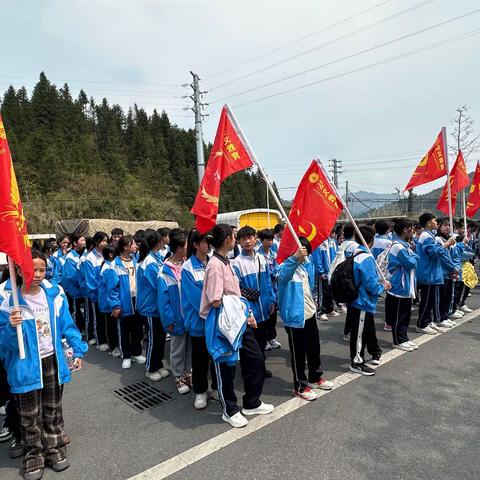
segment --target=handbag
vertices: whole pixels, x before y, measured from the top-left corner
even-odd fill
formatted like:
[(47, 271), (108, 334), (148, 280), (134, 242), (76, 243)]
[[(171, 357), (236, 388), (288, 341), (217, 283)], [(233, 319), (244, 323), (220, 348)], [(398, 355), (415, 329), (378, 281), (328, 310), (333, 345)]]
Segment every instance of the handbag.
[(260, 259), (261, 258), (257, 257), (258, 261), (259, 269), (257, 273), (257, 283), (259, 288), (258, 290), (253, 288), (247, 287), (245, 287), (241, 288), (241, 294), (247, 301), (251, 302), (255, 302), (259, 300), (260, 296), (260, 289), (261, 277), (260, 272), (261, 274), (261, 268)]

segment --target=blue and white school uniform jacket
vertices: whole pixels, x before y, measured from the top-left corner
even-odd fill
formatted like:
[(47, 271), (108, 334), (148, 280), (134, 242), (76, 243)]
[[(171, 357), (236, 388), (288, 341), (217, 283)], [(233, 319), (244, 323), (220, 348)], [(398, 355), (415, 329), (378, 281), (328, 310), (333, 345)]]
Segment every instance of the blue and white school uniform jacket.
[[(447, 248), (449, 249), (443, 249), (446, 253), (446, 258), (450, 260), (456, 270), (460, 273), (461, 267), (461, 257), (459, 251), (457, 247), (458, 243), (454, 245)], [(450, 263), (442, 259), (442, 263), (441, 261), (443, 276), (444, 280), (448, 279), (452, 270)], [(447, 240), (437, 235), (436, 240), (440, 243), (438, 244), (442, 244)]]
[(62, 271), (62, 280), (61, 282), (64, 289), (72, 298), (84, 297), (80, 268), (81, 262), (81, 255), (73, 249), (66, 255)]
[(83, 267), (84, 276), (85, 280), (85, 294), (92, 302), (97, 303), (98, 299), (99, 277), (101, 265), (103, 264), (104, 260), (102, 253), (98, 251), (94, 248), (91, 252), (89, 252), (85, 260)]
[(353, 253), (356, 254), (361, 251), (366, 253), (359, 254), (354, 258), (353, 265), (354, 280), (358, 290), (359, 294), (356, 300), (348, 305), (360, 310), (371, 313), (375, 313), (379, 296), (384, 292), (384, 285), (379, 283), (378, 274), (375, 260), (372, 255), (368, 252), (367, 248), (362, 245)]
[[(12, 393), (17, 394), (25, 393), (43, 388), (42, 369), (36, 322), (33, 314), (18, 289), (19, 302), (23, 320), (22, 327), (25, 350), (25, 359), (20, 361), (17, 338), (16, 329), (11, 326), (9, 317), (13, 307), (13, 299), (10, 288), (5, 289), (6, 296), (0, 306), (0, 358), (7, 372), (7, 377)], [(44, 280), (40, 286), (45, 292), (49, 308), (52, 338), (58, 370), (58, 380), (60, 385), (69, 382), (71, 378), (71, 373), (66, 362), (61, 341), (64, 337), (72, 348), (74, 358), (82, 358), (88, 348), (87, 344), (83, 342), (79, 331), (73, 321), (68, 308), (68, 302), (61, 287)]]
[(443, 246), (437, 241), (433, 232), (429, 230), (424, 230), (419, 237), (416, 252), (419, 257), (417, 265), (417, 280), (419, 284), (430, 285), (439, 285), (443, 284), (443, 273), (442, 264), (445, 268), (447, 264), (450, 272), (455, 269), (449, 254)]
[[(211, 307), (205, 321), (205, 338), (207, 346), (207, 350), (215, 363), (226, 363), (230, 366), (234, 366), (239, 359), (239, 351), (242, 345), (242, 338), (247, 326), (247, 322), (244, 323), (237, 337), (237, 342), (232, 346), (226, 337), (221, 332), (218, 325), (218, 319), (223, 310), (223, 304), (222, 302), (219, 308)], [(241, 299), (244, 300), (245, 314), (246, 318), (248, 315), (248, 303), (245, 299)]]
[(308, 275), (309, 284), (312, 291), (314, 287), (315, 277), (314, 265), (309, 256), (304, 263), (300, 264), (295, 256), (290, 256), (279, 266), (278, 273), (279, 297), (279, 309), (280, 315), (285, 326), (296, 328), (303, 328), (305, 323), (304, 293), (301, 275), (302, 271)]
[(336, 239), (329, 237), (327, 240), (328, 247), (329, 253), (329, 260), (330, 258), (329, 265), (329, 269), (335, 258), (338, 251), (338, 244), (336, 240)]
[(456, 249), (458, 257), (460, 258), (460, 264), (458, 270), (458, 280), (463, 282), (463, 275), (462, 264), (466, 262), (471, 260), (475, 255), (474, 251), (471, 248), (469, 244), (465, 244), (462, 242), (458, 242), (454, 248)]
[(342, 242), (342, 247), (344, 251), (345, 258), (348, 258), (353, 255), (354, 251), (359, 247), (359, 245), (355, 240), (351, 239), (347, 240), (344, 240), (343, 244)]
[(392, 243), (392, 240), (390, 235), (375, 235), (374, 242), (373, 246), (371, 250), (374, 257), (376, 259), (382, 252), (390, 247)]
[(416, 286), (416, 268), (418, 260), (418, 255), (412, 251), (409, 244), (397, 236), (394, 236), (393, 242), (389, 252), (388, 265), (388, 271), (390, 275), (390, 281), (392, 288), (386, 293), (394, 296), (404, 298), (415, 298)]
[(104, 260), (104, 262), (100, 267), (98, 287), (98, 305), (100, 312), (105, 313), (111, 313), (113, 309), (112, 300), (108, 294), (109, 292), (108, 285), (113, 283), (113, 278), (112, 278), (115, 274), (113, 267), (112, 262), (108, 260)]
[(181, 288), (181, 284), (177, 279), (173, 271), (169, 265), (163, 264), (159, 270), (157, 278), (157, 298), (158, 310), (160, 313), (160, 319), (165, 332), (175, 336), (179, 336), (184, 334), (186, 330), (184, 322), (180, 296)]
[(181, 302), (185, 327), (192, 337), (205, 337), (205, 320), (199, 316), (201, 297), (205, 276), (206, 266), (193, 254), (183, 265), (181, 276)]
[[(129, 271), (123, 264), (121, 257), (117, 256), (111, 264), (110, 269), (105, 275), (106, 283), (106, 290), (108, 302), (111, 311), (114, 309), (121, 308), (121, 317), (126, 317), (134, 315), (134, 307), (130, 289)], [(136, 269), (136, 258), (131, 254), (133, 265)]]
[(276, 260), (277, 255), (271, 248), (267, 254), (261, 244), (258, 249), (258, 253), (264, 257), (266, 261), (267, 267), (269, 271), (273, 290), (277, 301), (278, 293), (277, 277), (278, 273), (278, 265)]
[(272, 305), (275, 304), (276, 298), (272, 285), (269, 271), (266, 262), (265, 257), (255, 252), (253, 256), (248, 255), (242, 250), (240, 254), (232, 262), (232, 266), (239, 279), (240, 284), (240, 288), (251, 288), (260, 292), (259, 300), (253, 302), (249, 301), (250, 307), (257, 323), (261, 323), (269, 318), (269, 311)]
[(158, 283), (157, 276), (162, 263), (160, 256), (150, 251), (146, 258), (137, 264), (137, 276), (136, 280), (137, 290), (137, 302), (136, 306), (139, 314), (146, 317), (159, 317), (157, 291)]
[(52, 259), (53, 265), (53, 271), (50, 280), (52, 284), (60, 284), (62, 280), (62, 271), (65, 260), (65, 256), (59, 248), (58, 250), (53, 253), (50, 258)]

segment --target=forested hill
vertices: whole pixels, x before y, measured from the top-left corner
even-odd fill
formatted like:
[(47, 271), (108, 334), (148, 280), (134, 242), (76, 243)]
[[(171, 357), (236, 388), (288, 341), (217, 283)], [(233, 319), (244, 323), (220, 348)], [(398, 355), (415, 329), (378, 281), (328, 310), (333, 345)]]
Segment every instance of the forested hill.
[[(1, 104), (1, 111), (9, 142), (30, 232), (51, 231), (56, 220), (78, 218), (115, 218), (129, 220), (175, 220), (185, 227), (193, 225), (193, 218), (189, 212), (197, 191), (195, 133), (193, 129), (185, 130), (171, 123), (166, 113), (155, 110), (150, 114), (135, 104), (127, 111), (105, 99), (99, 105), (82, 90), (74, 99), (67, 84), (60, 88), (52, 84), (43, 72), (30, 95), (24, 87), (18, 88), (11, 86), (4, 92)], [(266, 187), (257, 173), (239, 172), (223, 183), (219, 211), (226, 211), (262, 207), (266, 204)], [(207, 159), (210, 146), (204, 146)]]

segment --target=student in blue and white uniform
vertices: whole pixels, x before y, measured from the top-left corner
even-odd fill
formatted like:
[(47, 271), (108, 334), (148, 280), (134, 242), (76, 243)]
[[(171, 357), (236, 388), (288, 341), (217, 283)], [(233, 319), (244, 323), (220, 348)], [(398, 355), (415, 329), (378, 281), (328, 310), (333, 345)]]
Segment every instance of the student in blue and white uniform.
[(258, 233), (260, 244), (258, 250), (258, 254), (263, 255), (266, 261), (270, 276), (273, 291), (275, 295), (275, 309), (270, 315), (268, 320), (266, 320), (265, 325), (267, 341), (266, 350), (282, 348), (280, 342), (276, 339), (277, 335), (276, 324), (277, 324), (278, 284), (277, 279), (278, 267), (276, 259), (277, 255), (273, 250), (274, 234), (271, 229), (264, 229)]
[(58, 246), (56, 240), (53, 238), (46, 240), (43, 246), (42, 250), (45, 255), (47, 262), (47, 269), (45, 279), (51, 282), (54, 274), (54, 267), (55, 269), (54, 261), (52, 257), (53, 253), (57, 250)]
[(453, 277), (457, 275), (457, 272), (447, 249), (455, 244), (455, 238), (450, 238), (443, 243), (438, 241), (435, 236), (437, 228), (437, 221), (434, 215), (430, 213), (425, 213), (420, 216), (419, 221), (424, 229), (420, 235), (416, 249), (416, 252), (419, 257), (417, 265), (417, 279), (420, 291), (420, 298), (419, 313), (416, 332), (434, 335), (443, 331), (441, 326), (440, 297), (444, 282), (444, 270), (448, 270), (448, 275)]
[[(323, 370), (321, 365), (319, 333), (316, 316), (316, 306), (313, 299), (312, 290), (314, 283), (314, 267), (310, 257), (312, 251), (310, 243), (306, 238), (300, 237), (300, 241), (303, 246), (293, 255), (287, 258), (279, 267), (278, 272), (279, 294), (279, 309), (288, 337), (294, 383), (294, 395), (309, 401), (315, 400), (317, 396), (313, 389), (329, 390), (333, 389), (333, 383), (325, 380), (323, 376)], [(308, 366), (308, 377), (305, 372), (306, 362)]]
[(85, 281), (85, 292), (92, 305), (92, 312), (97, 344), (97, 348), (101, 351), (108, 351), (108, 346), (106, 332), (106, 316), (100, 310), (98, 303), (98, 294), (100, 269), (104, 259), (102, 255), (102, 250), (107, 246), (108, 236), (105, 232), (100, 231), (95, 233), (92, 240), (94, 247), (87, 255), (81, 268)]
[[(264, 256), (259, 254), (254, 250), (256, 243), (256, 230), (248, 225), (238, 230), (237, 234), (237, 238), (240, 244), (241, 250), (240, 254), (233, 260), (232, 265), (239, 280), (242, 296), (248, 300), (252, 313), (256, 320), (257, 327), (254, 331), (257, 341), (262, 352), (264, 352), (270, 335), (270, 324), (268, 320), (275, 310), (275, 304), (276, 298), (271, 281), (270, 273)], [(265, 372), (266, 378), (271, 378), (272, 374), (267, 369)]]
[(52, 255), (51, 258), (53, 262), (53, 274), (51, 279), (51, 283), (56, 284), (61, 284), (62, 276), (62, 271), (65, 258), (69, 250), (71, 243), (71, 239), (69, 235), (63, 235), (57, 240), (58, 248)]
[(350, 257), (358, 247), (359, 243), (355, 239), (355, 229), (353, 225), (348, 222), (344, 227), (344, 240), (342, 243), (342, 250), (344, 254), (345, 258)]
[(410, 352), (419, 348), (414, 342), (409, 340), (408, 335), (408, 327), (410, 323), (412, 308), (412, 300), (416, 294), (416, 269), (418, 257), (410, 247), (410, 243), (413, 232), (413, 222), (407, 219), (399, 219), (395, 221), (393, 241), (388, 254), (388, 270), (392, 287), (386, 294), (385, 303), (385, 313), (386, 321), (390, 324), (392, 329), (393, 343), (394, 348)]
[(213, 399), (218, 400), (217, 382), (214, 363), (208, 351), (205, 336), (205, 320), (199, 316), (201, 298), (210, 247), (207, 240), (208, 234), (201, 234), (197, 229), (192, 229), (188, 235), (187, 244), (187, 259), (183, 265), (181, 273), (181, 300), (185, 326), (190, 335), (192, 350), (192, 387), (195, 394), (194, 405), (196, 409), (203, 409), (207, 407), (208, 397), (208, 373), (210, 368), (212, 395)]
[(144, 364), (147, 360), (142, 354), (143, 324), (141, 318), (136, 311), (136, 261), (135, 256), (137, 248), (132, 236), (126, 235), (117, 240), (116, 255), (106, 276), (107, 284), (107, 295), (109, 306), (111, 310), (111, 316), (117, 320), (119, 344), (123, 360), (122, 365), (123, 369), (131, 368), (132, 361), (139, 364)]
[(121, 352), (119, 347), (118, 328), (118, 322), (117, 317), (113, 313), (113, 307), (108, 296), (108, 285), (112, 283), (111, 277), (115, 274), (113, 268), (113, 262), (116, 254), (115, 247), (111, 244), (106, 246), (102, 251), (102, 255), (104, 260), (100, 267), (98, 290), (98, 303), (100, 312), (105, 315), (106, 323), (106, 335), (109, 353), (114, 357), (117, 358), (121, 356)]
[(375, 259), (385, 250), (389, 248), (392, 244), (392, 240), (389, 232), (390, 228), (390, 224), (385, 220), (377, 220), (375, 223), (375, 229), (376, 233), (372, 249), (372, 253)]
[[(22, 278), (17, 278), (20, 308), (15, 309), (10, 291), (0, 306), (0, 358), (7, 372), (8, 382), (14, 395), (21, 426), (24, 444), (23, 477), (27, 480), (41, 479), (45, 468), (48, 464), (57, 473), (70, 467), (65, 444), (64, 425), (62, 406), (63, 386), (71, 380), (71, 373), (63, 352), (62, 339), (66, 339), (73, 351), (73, 361), (72, 368), (78, 369), (82, 368), (82, 359), (88, 347), (82, 340), (81, 336), (70, 315), (66, 298), (60, 286), (52, 284), (44, 279), (47, 265), (45, 256), (40, 251), (32, 250), (34, 277), (28, 289), (22, 283)], [(16, 328), (20, 324), (23, 332), (25, 351), (25, 359), (20, 359), (19, 355)]]
[(175, 378), (178, 393), (183, 394), (189, 393), (192, 385), (191, 375), (192, 365), (191, 343), (189, 334), (185, 327), (180, 297), (181, 285), (181, 271), (186, 255), (186, 233), (181, 229), (177, 228), (171, 230), (169, 234), (171, 255), (165, 261), (159, 270), (158, 277), (157, 295), (158, 308), (163, 329), (171, 335), (170, 352), (170, 362), (172, 374)]
[[(366, 364), (364, 354), (365, 346), (372, 357), (371, 363), (379, 366), (382, 351), (379, 347), (375, 329), (374, 318), (379, 295), (391, 288), (391, 284), (387, 281), (380, 281), (375, 261), (364, 245), (359, 245), (358, 249), (354, 253), (353, 268), (354, 280), (358, 290), (358, 296), (347, 308), (347, 320), (351, 327), (350, 340), (350, 371), (364, 375), (374, 375), (375, 371)], [(360, 226), (359, 229), (369, 248), (373, 247), (374, 237), (374, 230), (369, 226)], [(357, 232), (356, 237), (356, 243), (360, 244), (361, 239)]]
[(84, 294), (81, 278), (80, 265), (80, 258), (84, 255), (86, 243), (84, 235), (72, 234), (72, 248), (65, 257), (62, 272), (62, 279), (61, 283), (66, 293), (69, 303), (70, 311), (80, 331), (85, 330), (85, 320), (81, 310)]
[(272, 247), (271, 247), (273, 252), (277, 254), (278, 250), (285, 228), (285, 224), (276, 224), (273, 230), (274, 236)]
[(157, 230), (157, 231), (160, 236), (160, 245), (159, 254), (162, 260), (163, 263), (170, 254), (169, 241), (169, 235), (171, 231), (171, 229), (167, 227), (162, 227)]
[(159, 251), (161, 247), (160, 236), (157, 231), (150, 229), (146, 229), (140, 244), (137, 268), (137, 311), (143, 317), (148, 330), (146, 360), (146, 377), (153, 381), (158, 381), (171, 375), (168, 370), (164, 368), (163, 361), (165, 349), (165, 340), (166, 336), (160, 318), (158, 307), (158, 273), (162, 263)]

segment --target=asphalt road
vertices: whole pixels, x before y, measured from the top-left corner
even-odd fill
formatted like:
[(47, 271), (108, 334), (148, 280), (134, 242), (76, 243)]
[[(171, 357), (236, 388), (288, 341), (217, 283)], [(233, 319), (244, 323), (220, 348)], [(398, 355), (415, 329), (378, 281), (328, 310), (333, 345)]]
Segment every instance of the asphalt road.
[[(338, 479), (480, 479), (480, 459), (477, 453), (480, 439), (478, 409), (480, 397), (480, 377), (478, 356), (480, 335), (480, 322), (474, 319), (444, 334), (438, 335), (415, 352), (403, 355), (378, 368), (376, 377), (358, 379), (337, 389), (314, 402), (239, 440), (173, 475), (172, 479), (262, 479), (300, 477)], [(113, 390), (145, 379), (142, 367), (137, 365), (126, 371), (121, 369), (121, 361), (92, 348), (88, 354), (85, 367), (66, 388), (64, 402), (65, 430), (73, 440), (68, 450), (71, 468), (58, 475), (47, 469), (43, 478), (68, 480), (99, 479), (127, 479), (230, 429), (222, 422), (219, 405), (213, 401), (205, 411), (193, 410), (193, 394), (178, 396), (172, 377), (155, 384), (173, 397), (172, 401), (143, 413), (137, 412), (113, 395)], [(346, 372), (348, 367), (348, 345), (341, 339), (344, 320), (343, 316), (320, 324), (322, 359), (326, 378), (331, 379)], [(288, 350), (284, 348), (268, 353), (268, 366), (275, 378), (266, 381), (263, 400), (278, 405), (291, 398), (291, 375)], [(0, 445), (0, 479), (19, 479), (21, 461), (8, 459), (6, 443)], [(376, 324), (381, 346), (386, 353), (391, 347), (391, 334), (382, 331), (382, 303)], [(480, 308), (480, 296), (476, 290), (468, 302), (473, 308)], [(279, 326), (279, 340), (286, 346), (285, 331)]]

